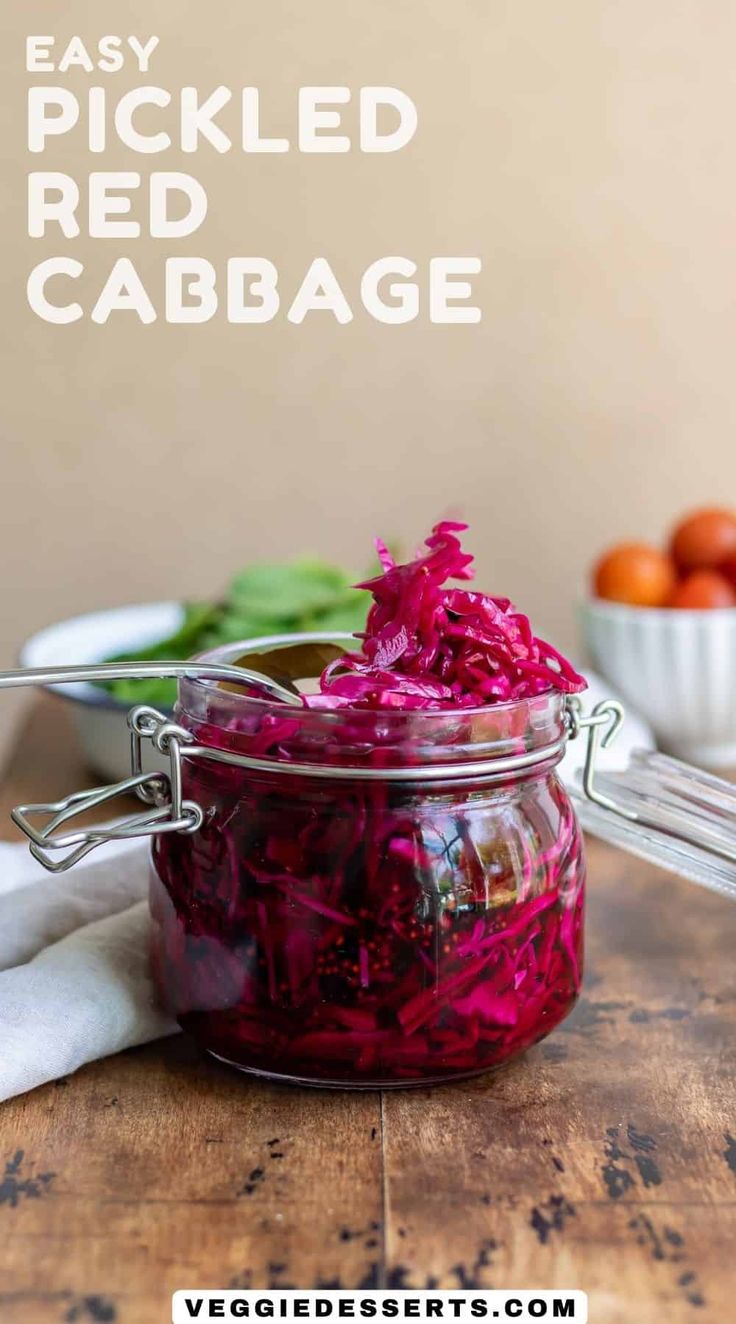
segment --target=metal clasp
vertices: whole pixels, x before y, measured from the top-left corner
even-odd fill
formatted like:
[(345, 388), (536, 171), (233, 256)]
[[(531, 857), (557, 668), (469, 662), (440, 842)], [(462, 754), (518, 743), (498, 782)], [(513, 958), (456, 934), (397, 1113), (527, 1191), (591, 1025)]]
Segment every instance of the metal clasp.
[(587, 716), (583, 716), (580, 701), (576, 696), (570, 696), (567, 703), (569, 738), (574, 740), (583, 729), (587, 732), (587, 743), (582, 775), (582, 786), (585, 796), (596, 805), (630, 821), (636, 821), (637, 815), (598, 789), (595, 783), (596, 767), (599, 749), (608, 749), (616, 738), (625, 718), (624, 708), (618, 700), (606, 699), (598, 703)]
[[(192, 833), (202, 825), (203, 813), (196, 803), (182, 800), (181, 744), (191, 742), (192, 736), (155, 709), (139, 706), (127, 715), (131, 736), (132, 776), (117, 783), (73, 794), (56, 802), (21, 805), (11, 811), (12, 819), (29, 840), (31, 853), (49, 872), (58, 873), (70, 868), (91, 850), (105, 842), (174, 831)], [(265, 675), (242, 666), (213, 662), (204, 659), (186, 661), (124, 662), (70, 665), (0, 671), (0, 689), (148, 677), (219, 681), (254, 689), (260, 696), (294, 706), (302, 706), (298, 692)], [(148, 806), (148, 811), (85, 829), (60, 833), (56, 829), (92, 808), (132, 792)], [(150, 739), (158, 751), (169, 757), (169, 772), (144, 772), (142, 766), (142, 739)], [(33, 824), (33, 818), (47, 819), (40, 827)], [(349, 639), (353, 636), (337, 634), (334, 638)], [(67, 851), (62, 857), (51, 853)]]
[[(191, 833), (197, 830), (203, 822), (203, 811), (195, 802), (183, 799), (181, 767), (181, 745), (192, 741), (190, 734), (155, 709), (139, 705), (129, 713), (127, 720), (131, 735), (131, 776), (117, 783), (72, 794), (56, 802), (21, 805), (10, 811), (13, 821), (29, 839), (31, 854), (51, 873), (65, 872), (97, 846), (109, 842), (173, 831)], [(58, 833), (60, 827), (95, 807), (133, 792), (148, 806), (146, 811), (89, 827)], [(169, 771), (146, 772), (142, 767), (142, 744), (144, 739), (150, 740), (156, 749), (169, 758)], [(48, 819), (40, 826), (33, 825), (33, 818)]]

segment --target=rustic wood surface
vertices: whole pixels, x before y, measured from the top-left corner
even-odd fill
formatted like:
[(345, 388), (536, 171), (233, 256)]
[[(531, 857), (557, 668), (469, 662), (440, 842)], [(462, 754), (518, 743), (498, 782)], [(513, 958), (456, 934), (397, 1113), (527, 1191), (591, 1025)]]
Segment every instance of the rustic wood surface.
[[(163, 1324), (174, 1288), (238, 1286), (355, 1287), (475, 1286), (584, 1288), (590, 1295), (590, 1319), (597, 1324), (723, 1324), (734, 1317), (736, 1224), (735, 970), (736, 909), (722, 900), (591, 842), (587, 977), (583, 998), (567, 1024), (516, 1064), (476, 1082), (415, 1091), (350, 1093), (301, 1090), (255, 1083), (202, 1058), (184, 1036), (121, 1054), (1, 1106), (0, 1116), (0, 1289), (0, 1318), (7, 1324), (108, 1321), (118, 1324)], [(17, 801), (57, 796), (87, 781), (70, 744), (63, 706), (45, 700), (35, 707), (0, 791), (2, 835), (12, 837), (6, 810)]]

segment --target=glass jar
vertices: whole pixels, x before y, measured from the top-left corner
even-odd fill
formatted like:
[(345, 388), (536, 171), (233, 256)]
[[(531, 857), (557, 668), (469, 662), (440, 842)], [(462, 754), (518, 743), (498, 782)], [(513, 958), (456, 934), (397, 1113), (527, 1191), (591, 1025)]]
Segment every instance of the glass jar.
[[(162, 833), (153, 839), (152, 863), (153, 968), (160, 997), (167, 1008), (207, 1051), (246, 1071), (283, 1080), (344, 1087), (419, 1085), (472, 1076), (497, 1066), (545, 1036), (570, 1012), (580, 987), (583, 937), (584, 860), (581, 834), (571, 802), (555, 771), (569, 733), (564, 700), (556, 691), (522, 702), (454, 712), (379, 712), (286, 707), (203, 679), (182, 679), (175, 719), (197, 744), (182, 747), (182, 795), (202, 809), (204, 819), (195, 831)], [(211, 661), (232, 662), (243, 646), (208, 653)]]

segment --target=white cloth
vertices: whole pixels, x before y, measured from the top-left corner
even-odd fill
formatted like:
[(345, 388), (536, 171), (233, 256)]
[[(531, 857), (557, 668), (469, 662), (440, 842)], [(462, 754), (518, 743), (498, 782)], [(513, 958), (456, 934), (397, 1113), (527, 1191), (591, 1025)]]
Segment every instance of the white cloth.
[(72, 1072), (87, 1062), (177, 1031), (177, 1026), (156, 1007), (149, 967), (148, 848), (144, 842), (123, 842), (100, 847), (66, 874), (50, 875), (32, 858), (24, 845), (0, 843), (0, 1099), (5, 1099)]

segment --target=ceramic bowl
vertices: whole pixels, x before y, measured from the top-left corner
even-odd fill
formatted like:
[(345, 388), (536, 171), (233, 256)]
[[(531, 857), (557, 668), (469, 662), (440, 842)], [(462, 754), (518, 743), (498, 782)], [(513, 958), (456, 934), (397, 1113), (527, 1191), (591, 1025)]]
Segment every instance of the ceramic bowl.
[[(45, 628), (28, 639), (21, 649), (19, 663), (23, 667), (32, 667), (99, 662), (119, 653), (125, 653), (149, 646), (175, 632), (183, 621), (183, 607), (175, 602), (161, 602), (120, 607), (71, 618)], [(85, 761), (89, 767), (107, 781), (119, 781), (130, 775), (130, 747), (126, 716), (131, 705), (116, 700), (103, 689), (87, 682), (47, 687), (66, 703)]]
[(736, 766), (736, 609), (678, 610), (639, 608), (591, 598), (581, 607), (582, 631), (593, 665), (623, 700), (648, 720), (662, 749), (686, 761), (709, 767)]

